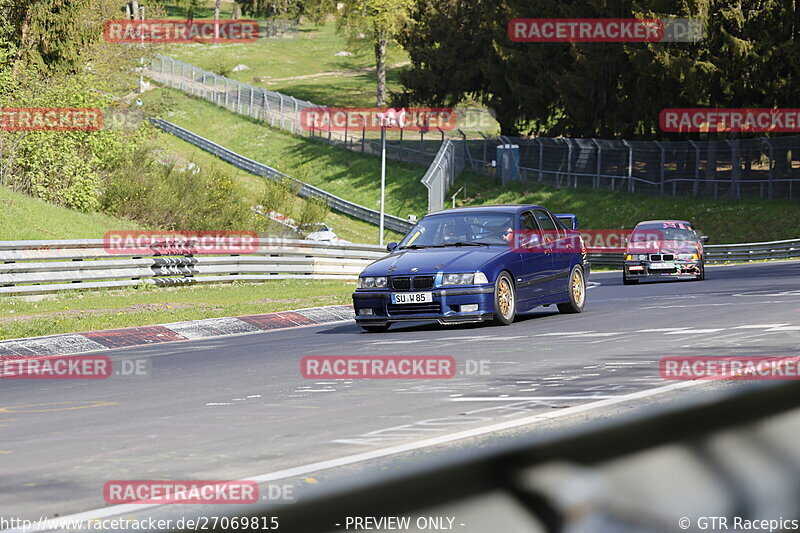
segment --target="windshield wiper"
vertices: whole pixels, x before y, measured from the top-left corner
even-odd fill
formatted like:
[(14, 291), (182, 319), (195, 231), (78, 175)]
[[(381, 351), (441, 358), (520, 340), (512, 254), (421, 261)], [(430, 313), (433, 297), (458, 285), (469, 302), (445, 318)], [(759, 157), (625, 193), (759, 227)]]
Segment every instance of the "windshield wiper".
[(458, 242), (443, 244), (440, 246), (490, 246), (490, 244), (485, 242), (463, 241), (458, 241)]
[(413, 250), (420, 249), (436, 247), (440, 247), (443, 245), (425, 245), (411, 244), (413, 245), (403, 246), (399, 248), (402, 249), (415, 249)]

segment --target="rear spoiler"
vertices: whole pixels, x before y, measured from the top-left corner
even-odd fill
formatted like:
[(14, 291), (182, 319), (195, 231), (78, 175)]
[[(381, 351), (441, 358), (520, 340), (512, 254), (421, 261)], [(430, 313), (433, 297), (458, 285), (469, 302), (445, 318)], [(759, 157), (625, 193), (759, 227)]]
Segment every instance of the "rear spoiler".
[(555, 216), (562, 222), (566, 225), (568, 229), (577, 230), (578, 228), (578, 220), (576, 215), (568, 213), (566, 214), (556, 214)]

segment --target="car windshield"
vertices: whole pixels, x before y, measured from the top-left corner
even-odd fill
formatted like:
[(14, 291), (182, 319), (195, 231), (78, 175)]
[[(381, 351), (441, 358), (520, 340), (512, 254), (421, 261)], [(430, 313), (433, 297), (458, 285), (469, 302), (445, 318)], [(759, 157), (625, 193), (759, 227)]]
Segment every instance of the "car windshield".
[(455, 213), (424, 217), (400, 243), (400, 247), (429, 247), (468, 244), (506, 245), (509, 230), (513, 230), (513, 215), (509, 213), (466, 213), (462, 214)]
[(638, 226), (633, 232), (630, 239), (631, 242), (664, 241), (683, 241), (698, 242), (698, 237), (694, 230), (689, 227), (674, 227), (669, 224), (652, 225)]

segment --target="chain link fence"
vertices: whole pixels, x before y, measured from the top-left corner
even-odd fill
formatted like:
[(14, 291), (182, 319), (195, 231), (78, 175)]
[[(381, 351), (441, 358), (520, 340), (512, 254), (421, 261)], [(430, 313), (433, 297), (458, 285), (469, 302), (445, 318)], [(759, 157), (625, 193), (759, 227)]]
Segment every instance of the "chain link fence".
[[(353, 131), (336, 131), (306, 130), (301, 127), (301, 113), (304, 109), (324, 107), (320, 105), (219, 75), (196, 66), (159, 54), (154, 54), (145, 74), (157, 82), (211, 102), (235, 113), (250, 117), (291, 133), (314, 138), (353, 151), (378, 156), (381, 151), (379, 132), (360, 129)], [(435, 129), (427, 132), (387, 130), (387, 158), (403, 162), (425, 166), (431, 165), (445, 137), (444, 131)]]
[[(402, 162), (430, 167), (422, 180), (429, 189), (429, 210), (443, 205), (447, 190), (464, 169), (500, 179), (504, 185), (513, 181), (543, 183), (559, 187), (580, 187), (654, 195), (723, 197), (737, 199), (747, 197), (795, 200), (800, 194), (800, 136), (764, 138), (669, 142), (560, 138), (488, 136), (481, 133), (469, 136), (463, 132), (389, 130), (387, 134), (387, 157)], [(301, 128), (300, 114), (304, 109), (323, 106), (228, 78), (157, 53), (152, 59), (146, 74), (158, 82), (284, 130), (309, 137), (356, 152), (373, 155), (380, 155), (379, 133), (363, 130), (348, 131), (306, 130)]]
[[(800, 196), (800, 136), (766, 138), (668, 142), (557, 138), (512, 138), (500, 136), (464, 141), (466, 163), (472, 171), (499, 177), (504, 181), (538, 182), (560, 187), (579, 187), (641, 193), (650, 195), (726, 197), (736, 199), (745, 197), (786, 199), (793, 200)], [(506, 145), (518, 146), (518, 159), (510, 158), (516, 165), (509, 180), (498, 163), (497, 149)]]

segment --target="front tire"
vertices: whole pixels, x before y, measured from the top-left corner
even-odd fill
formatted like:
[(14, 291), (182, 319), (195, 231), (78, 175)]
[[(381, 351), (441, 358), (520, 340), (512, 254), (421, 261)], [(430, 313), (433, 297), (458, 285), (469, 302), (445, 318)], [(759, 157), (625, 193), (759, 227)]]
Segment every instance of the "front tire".
[(508, 325), (512, 323), (516, 314), (516, 297), (514, 284), (510, 275), (506, 272), (502, 272), (498, 277), (495, 284), (494, 297), (494, 308), (495, 310), (493, 322), (497, 325)]
[(561, 313), (578, 313), (582, 312), (585, 304), (586, 292), (586, 284), (582, 269), (576, 264), (570, 272), (568, 287), (569, 301), (564, 303), (556, 304)]
[(637, 279), (631, 279), (624, 275), (623, 276), (623, 284), (626, 285), (633, 285), (638, 284), (639, 280)]
[(384, 325), (361, 325), (360, 327), (364, 330), (369, 333), (379, 333), (386, 332), (389, 328), (389, 323)]
[(700, 273), (696, 276), (695, 281), (701, 281), (705, 279), (705, 269), (704, 264), (700, 264)]

